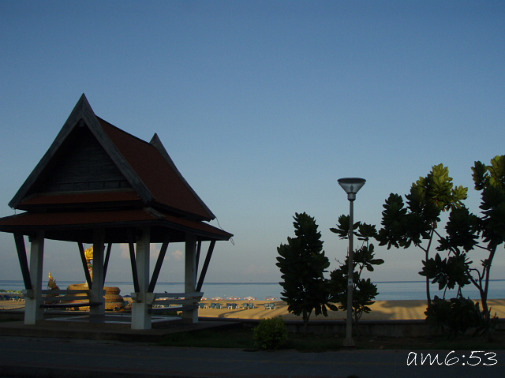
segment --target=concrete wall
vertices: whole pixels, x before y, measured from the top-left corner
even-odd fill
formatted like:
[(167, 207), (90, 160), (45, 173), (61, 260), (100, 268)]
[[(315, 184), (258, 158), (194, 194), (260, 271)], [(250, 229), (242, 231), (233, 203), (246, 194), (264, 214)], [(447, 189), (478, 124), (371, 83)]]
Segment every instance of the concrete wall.
[[(440, 335), (441, 333), (431, 327), (423, 320), (398, 320), (394, 321), (360, 321), (357, 329), (353, 326), (353, 333), (357, 335), (368, 336), (408, 337), (417, 337), (431, 335)], [(317, 334), (330, 333), (343, 337), (345, 334), (345, 327), (346, 325), (344, 321), (309, 321), (308, 332)], [(285, 321), (287, 327), (289, 332), (303, 332), (303, 322), (299, 321)], [(254, 327), (260, 320), (253, 320), (235, 319), (244, 323), (249, 323)], [(505, 320), (499, 319), (496, 329), (505, 329)], [(233, 320), (228, 318), (228, 321)]]

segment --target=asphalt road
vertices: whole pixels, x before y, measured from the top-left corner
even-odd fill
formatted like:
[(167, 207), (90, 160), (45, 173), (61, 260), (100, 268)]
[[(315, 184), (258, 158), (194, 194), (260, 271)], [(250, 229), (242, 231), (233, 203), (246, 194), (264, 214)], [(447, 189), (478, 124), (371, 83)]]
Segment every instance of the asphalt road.
[(148, 344), (67, 339), (0, 336), (0, 377), (108, 377), (156, 377), (160, 376), (177, 377), (380, 377), (431, 377), (471, 377), (480, 376), (488, 378), (504, 377), (505, 355), (503, 351), (485, 351), (481, 352), (461, 351), (456, 352), (446, 351), (364, 351), (352, 350), (318, 353), (302, 353), (294, 351), (277, 351), (271, 352), (230, 349), (163, 347)]

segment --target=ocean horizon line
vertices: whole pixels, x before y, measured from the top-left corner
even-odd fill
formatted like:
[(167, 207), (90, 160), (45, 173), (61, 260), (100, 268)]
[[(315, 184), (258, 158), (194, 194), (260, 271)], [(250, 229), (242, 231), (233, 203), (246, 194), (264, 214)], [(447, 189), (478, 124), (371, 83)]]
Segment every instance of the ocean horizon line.
[[(280, 284), (280, 281), (274, 281), (262, 282), (249, 281), (245, 282), (241, 281), (221, 281), (217, 282), (204, 282), (204, 285), (228, 285), (232, 284), (249, 285), (273, 285)], [(388, 280), (382, 281), (376, 280), (378, 281), (371, 281), (374, 283), (384, 283), (388, 284), (397, 283), (425, 283), (425, 280)], [(172, 284), (177, 285), (184, 284), (184, 281), (158, 281), (159, 284)], [(106, 281), (106, 283), (111, 283), (132, 284), (132, 281), (110, 280), (112, 281)], [(23, 281), (22, 279), (0, 279), (0, 282), (18, 282)], [(490, 279), (491, 282), (505, 281), (505, 278), (500, 278), (498, 279)], [(72, 280), (57, 280), (60, 282), (75, 282)], [(46, 278), (43, 282), (47, 281)]]

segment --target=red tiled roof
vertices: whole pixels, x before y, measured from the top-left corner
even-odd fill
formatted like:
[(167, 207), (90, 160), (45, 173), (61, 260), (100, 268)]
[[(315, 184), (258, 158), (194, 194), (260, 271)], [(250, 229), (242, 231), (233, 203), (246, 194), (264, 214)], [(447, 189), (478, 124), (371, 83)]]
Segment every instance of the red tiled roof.
[(207, 220), (213, 220), (215, 217), (186, 182), (175, 166), (172, 166), (153, 145), (142, 140), (114, 126), (101, 118), (97, 117), (103, 129), (149, 190), (158, 204), (186, 213), (190, 213)]
[(150, 225), (154, 231), (158, 227), (164, 229), (163, 233), (167, 235), (170, 229), (183, 232), (188, 231), (193, 233), (205, 240), (207, 239), (228, 240), (232, 235), (222, 230), (203, 222), (195, 221), (165, 214), (149, 208), (137, 209), (106, 211), (64, 212), (38, 213), (28, 212), (16, 215), (0, 218), (0, 231), (27, 233), (36, 230), (49, 230), (56, 229), (60, 232), (65, 229), (87, 231), (97, 227), (102, 227), (106, 230), (118, 228), (123, 228), (123, 242), (127, 242), (130, 237), (131, 227), (137, 227), (143, 224)]
[(21, 214), (0, 218), (0, 229), (10, 227), (37, 227), (43, 229), (44, 227), (65, 226), (74, 226), (78, 225), (83, 226), (90, 225), (105, 224), (117, 222), (125, 222), (138, 221), (136, 222), (149, 221), (155, 219), (153, 215), (143, 210), (137, 210), (112, 211), (98, 211), (76, 212), (58, 212), (46, 213), (26, 212)]

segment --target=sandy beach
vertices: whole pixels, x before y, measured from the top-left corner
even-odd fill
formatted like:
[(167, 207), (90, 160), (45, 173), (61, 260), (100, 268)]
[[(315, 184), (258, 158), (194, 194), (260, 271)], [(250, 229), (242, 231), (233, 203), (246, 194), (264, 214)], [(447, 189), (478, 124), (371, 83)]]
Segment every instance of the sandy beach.
[[(204, 317), (233, 318), (246, 319), (255, 319), (270, 318), (280, 316), (286, 320), (301, 320), (301, 317), (290, 314), (286, 303), (281, 301), (204, 301), (208, 308), (199, 309), (199, 316)], [(401, 300), (383, 301), (377, 301), (371, 306), (372, 312), (363, 315), (361, 320), (400, 320), (425, 319), (426, 300)], [(505, 299), (494, 299), (488, 301), (492, 314), (505, 319)], [(327, 317), (322, 315), (318, 316), (311, 315), (311, 321), (326, 320), (344, 320), (346, 317), (346, 311), (338, 310), (340, 311), (329, 311)], [(243, 309), (243, 303), (250, 302), (254, 303), (255, 308), (251, 309)], [(210, 308), (211, 303), (220, 303), (224, 307), (220, 309)], [(238, 308), (232, 309), (227, 307), (227, 303), (236, 303)], [(265, 304), (274, 304), (274, 309), (269, 309), (265, 308)]]
[[(199, 316), (213, 318), (246, 319), (258, 319), (278, 317), (279, 316), (286, 320), (301, 320), (301, 317), (292, 314), (288, 312), (288, 308), (286, 303), (282, 301), (277, 301), (257, 300), (253, 301), (237, 300), (225, 300), (217, 301), (207, 300), (202, 302), (204, 307), (199, 309)], [(371, 306), (372, 312), (363, 315), (361, 320), (425, 320), (426, 300), (400, 300), (386, 301), (382, 301), (377, 301)], [(488, 301), (492, 314), (505, 319), (505, 299), (493, 299)], [(321, 315), (316, 317), (312, 313), (311, 321), (332, 320), (345, 320), (346, 316), (346, 311), (339, 310), (339, 311), (329, 311), (327, 317)], [(24, 310), (24, 300), (15, 301), (0, 301), (0, 310)], [(212, 303), (220, 303), (222, 308), (218, 309), (212, 307)], [(245, 303), (254, 305), (254, 308), (244, 308)], [(236, 308), (233, 308), (227, 304), (236, 304)], [(269, 306), (274, 308), (267, 308), (265, 305)]]

